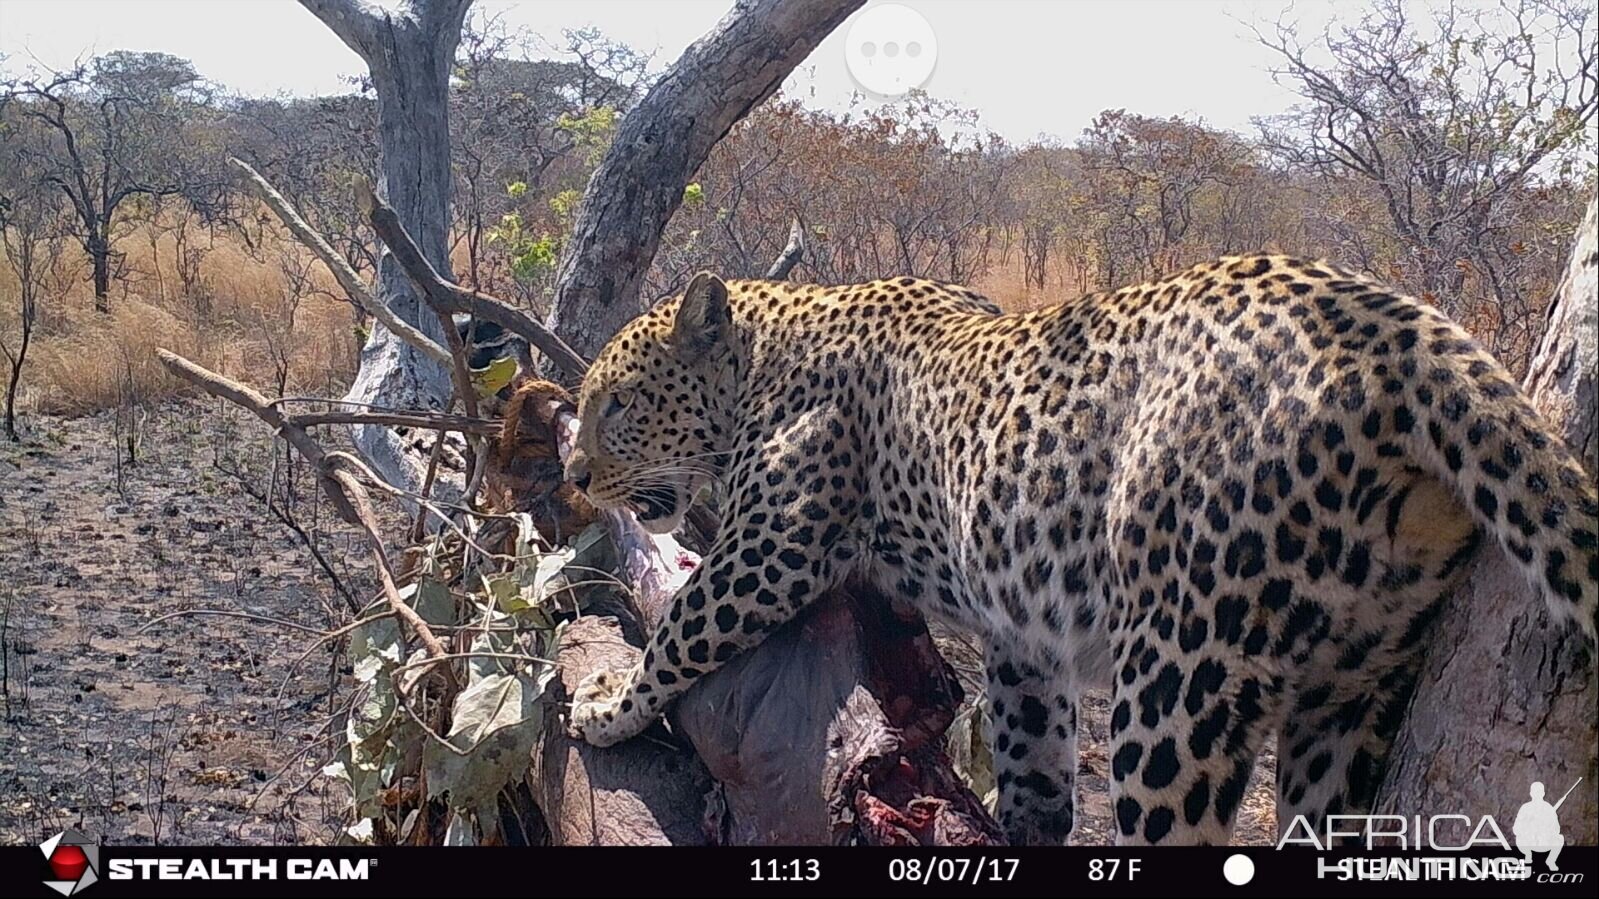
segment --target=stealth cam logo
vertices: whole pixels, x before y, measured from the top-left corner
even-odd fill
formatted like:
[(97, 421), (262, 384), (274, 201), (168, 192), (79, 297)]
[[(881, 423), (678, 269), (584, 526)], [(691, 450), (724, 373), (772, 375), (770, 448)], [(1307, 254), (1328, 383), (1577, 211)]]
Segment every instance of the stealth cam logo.
[(55, 836), (40, 844), (39, 848), (46, 858), (56, 879), (44, 881), (44, 885), (66, 896), (75, 895), (99, 880), (100, 848), (94, 841), (79, 831), (69, 830)]

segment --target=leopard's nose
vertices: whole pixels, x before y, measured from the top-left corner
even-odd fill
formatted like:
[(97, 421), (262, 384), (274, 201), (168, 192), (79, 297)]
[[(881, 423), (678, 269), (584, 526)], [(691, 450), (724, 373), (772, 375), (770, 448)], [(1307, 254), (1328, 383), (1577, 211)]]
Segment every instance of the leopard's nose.
[(580, 489), (586, 492), (592, 480), (592, 476), (587, 455), (580, 449), (574, 449), (568, 457), (565, 468), (566, 478)]

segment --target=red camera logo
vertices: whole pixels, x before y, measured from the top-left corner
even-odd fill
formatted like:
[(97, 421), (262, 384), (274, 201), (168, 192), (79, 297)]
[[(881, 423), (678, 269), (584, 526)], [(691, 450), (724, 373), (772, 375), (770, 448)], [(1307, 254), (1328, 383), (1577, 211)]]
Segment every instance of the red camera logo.
[(46, 858), (56, 879), (43, 881), (45, 885), (65, 896), (72, 896), (98, 881), (100, 864), (99, 847), (95, 841), (77, 830), (68, 830), (45, 841), (39, 847)]

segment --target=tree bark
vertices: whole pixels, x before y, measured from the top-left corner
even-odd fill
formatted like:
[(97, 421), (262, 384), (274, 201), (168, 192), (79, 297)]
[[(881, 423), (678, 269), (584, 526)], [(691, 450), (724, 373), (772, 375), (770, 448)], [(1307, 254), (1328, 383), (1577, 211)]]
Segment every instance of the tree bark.
[[(610, 846), (703, 845), (711, 842), (704, 826), (706, 800), (714, 785), (700, 758), (680, 747), (658, 739), (637, 739), (601, 750), (567, 735), (558, 723), (551, 726), (533, 752), (528, 781), (550, 831), (552, 843), (559, 846), (601, 845)], [(622, 670), (637, 658), (638, 651), (624, 639), (615, 621), (587, 615), (571, 623), (563, 633), (556, 657), (561, 666), (560, 689), (551, 696), (549, 721), (560, 722), (557, 710), (566, 704), (582, 677), (591, 670)]]
[[(1377, 802), (1377, 814), (1463, 814), (1475, 821), (1491, 813), (1506, 834), (1533, 781), (1542, 781), (1552, 804), (1581, 776), (1582, 781), (1558, 810), (1566, 845), (1594, 845), (1599, 839), (1599, 794), (1595, 750), (1599, 701), (1592, 656), (1584, 636), (1575, 629), (1557, 631), (1521, 573), (1491, 542), (1437, 623), (1420, 683), (1392, 752), (1390, 768)], [(1539, 410), (1562, 429), (1566, 440), (1590, 473), (1599, 472), (1599, 285), (1595, 282), (1599, 260), (1599, 209), (1590, 201), (1566, 273), (1550, 308), (1548, 326), (1524, 385)], [(1438, 839), (1465, 839), (1470, 828), (1460, 827)]]
[[(10, 365), (10, 377), (6, 388), (5, 405), (5, 433), (12, 442), (19, 441), (15, 410), (21, 375), (31, 343), (33, 324), (25, 310), (21, 330), (19, 348)], [(23, 289), (28, 290), (26, 284)]]
[(749, 111), (773, 93), (790, 71), (865, 0), (739, 0), (714, 31), (690, 46), (622, 122), (614, 142), (589, 183), (575, 223), (570, 246), (561, 263), (548, 327), (586, 358), (591, 360), (607, 339), (638, 313), (639, 286), (657, 250), (662, 231), (681, 202), (685, 186), (716, 143)]
[(104, 314), (109, 313), (110, 249), (105, 239), (98, 235), (91, 235), (88, 244), (88, 251), (91, 258), (94, 301), (95, 311)]
[(29, 346), (31, 335), (31, 329), (25, 328), (23, 332), (19, 351), (11, 365), (10, 378), (7, 385), (5, 400), (5, 433), (12, 442), (20, 441), (16, 426), (15, 408), (21, 373)]
[(807, 250), (807, 243), (803, 226), (798, 217), (792, 219), (788, 240), (784, 248), (765, 273), (766, 280), (786, 280), (794, 268), (803, 260)]
[[(377, 94), (380, 160), (379, 189), (434, 269), (450, 279), (447, 232), (451, 189), (448, 107), (450, 71), (470, 0), (411, 0), (398, 11), (379, 10), (356, 0), (301, 0), (302, 6), (315, 15), (366, 62)], [(451, 372), (390, 332), (377, 321), (361, 354), (360, 368), (345, 400), (391, 408), (444, 410), (451, 395)], [(392, 484), (419, 494), (426, 480), (426, 454), (387, 426), (362, 425), (352, 428), (355, 446), (372, 467)], [(425, 304), (387, 251), (379, 264), (379, 297), (397, 316), (441, 345), (448, 343), (440, 321)], [(439, 498), (452, 501), (462, 485), (440, 476), (432, 488)]]

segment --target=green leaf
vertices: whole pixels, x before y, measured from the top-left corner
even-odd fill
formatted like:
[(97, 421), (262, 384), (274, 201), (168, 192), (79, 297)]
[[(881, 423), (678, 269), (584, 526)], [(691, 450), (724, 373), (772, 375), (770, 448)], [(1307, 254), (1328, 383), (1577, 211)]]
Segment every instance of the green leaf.
[(403, 601), (414, 608), (422, 619), (430, 625), (450, 626), (456, 624), (456, 608), (454, 599), (446, 586), (431, 578), (424, 578), (418, 582), (407, 585), (398, 591)]
[[(542, 728), (542, 708), (539, 702), (555, 672), (553, 666), (539, 664), (530, 672), (490, 672), (490, 666), (475, 667), (470, 683), (456, 698), (452, 711), (452, 726), (447, 738), (456, 753), (429, 740), (423, 753), (430, 798), (448, 794), (449, 804), (460, 813), (484, 807), (509, 781), (524, 774), (532, 748)], [(485, 633), (474, 642), (474, 651), (484, 651), (494, 646)]]
[(484, 592), (499, 610), (511, 615), (529, 607), (529, 603), (522, 597), (519, 582), (513, 573), (501, 573), (484, 577)]
[(378, 659), (380, 666), (398, 665), (402, 654), (400, 629), (395, 620), (390, 617), (376, 620), (359, 626), (352, 631), (350, 651), (352, 659), (358, 661), (370, 657)]

